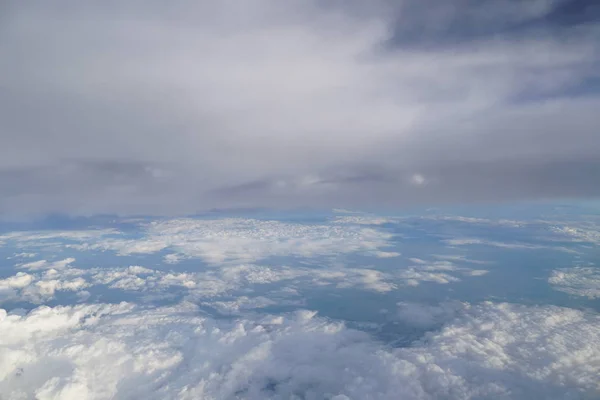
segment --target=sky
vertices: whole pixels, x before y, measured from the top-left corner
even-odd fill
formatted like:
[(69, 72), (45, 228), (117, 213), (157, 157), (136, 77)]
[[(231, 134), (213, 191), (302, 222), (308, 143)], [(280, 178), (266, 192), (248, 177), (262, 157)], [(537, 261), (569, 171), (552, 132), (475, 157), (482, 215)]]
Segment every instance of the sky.
[(600, 7), (594, 0), (437, 0), (371, 1), (341, 0), (155, 1), (49, 2), (0, 2), (0, 216), (57, 213), (84, 215), (100, 213), (178, 215), (216, 208), (395, 207), (410, 205), (569, 198), (590, 199), (600, 195), (600, 141), (598, 135), (600, 100)]

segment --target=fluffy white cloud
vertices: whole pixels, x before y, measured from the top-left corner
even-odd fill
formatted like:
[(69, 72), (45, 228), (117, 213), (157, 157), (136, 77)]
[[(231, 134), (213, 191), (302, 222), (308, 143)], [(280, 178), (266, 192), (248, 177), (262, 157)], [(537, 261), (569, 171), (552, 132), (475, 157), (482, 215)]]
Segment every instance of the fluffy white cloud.
[(338, 288), (343, 288), (356, 287), (383, 293), (396, 289), (397, 285), (393, 281), (393, 275), (370, 269), (345, 268), (336, 269), (316, 270), (312, 277), (312, 283), (315, 285), (334, 285)]
[(302, 398), (307, 399), (518, 399), (541, 398), (547, 399), (596, 398), (600, 393), (597, 377), (600, 372), (600, 317), (596, 314), (555, 307), (531, 307), (503, 304), (463, 305), (440, 331), (430, 333), (413, 347), (393, 349), (375, 342), (367, 335), (321, 319), (307, 311), (286, 317), (265, 317), (259, 320), (217, 321), (201, 316), (193, 305), (184, 303), (172, 308), (146, 309), (123, 303), (112, 305), (83, 305), (71, 307), (39, 308), (25, 315), (0, 312), (0, 393), (9, 394), (8, 398), (69, 399), (145, 398), (150, 399), (221, 399), (225, 398), (268, 399)]
[(553, 271), (548, 281), (556, 289), (577, 296), (584, 296), (590, 298), (600, 298), (600, 269), (596, 267), (574, 267), (572, 268), (566, 268)]
[[(190, 257), (197, 257), (212, 265), (207, 268), (175, 272), (161, 267), (151, 269), (139, 266), (108, 266), (79, 269), (74, 266), (75, 258), (53, 259), (22, 262), (15, 265), (18, 270), (27, 270), (29, 274), (18, 274), (3, 282), (0, 300), (21, 300), (38, 303), (53, 299), (58, 291), (72, 291), (81, 299), (89, 297), (91, 288), (99, 286), (121, 291), (140, 292), (149, 299), (179, 295), (201, 301), (222, 296), (235, 292), (239, 295), (246, 296), (258, 289), (258, 285), (281, 282), (279, 289), (299, 289), (312, 287), (353, 288), (383, 293), (427, 282), (446, 284), (459, 281), (466, 276), (479, 276), (488, 272), (460, 266), (460, 262), (471, 262), (465, 257), (434, 257), (445, 259), (430, 261), (412, 258), (412, 265), (404, 265), (398, 252), (386, 250), (391, 247), (393, 236), (385, 229), (367, 226), (385, 223), (391, 220), (352, 215), (347, 219), (337, 219), (319, 224), (308, 224), (248, 219), (185, 219), (161, 220), (149, 223), (139, 220), (142, 236), (134, 238), (113, 229), (101, 230), (30, 232), (18, 232), (4, 235), (14, 247), (24, 247), (49, 245), (61, 254), (68, 254), (74, 250), (110, 250), (122, 255), (145, 254), (166, 250), (175, 251), (164, 256), (165, 263), (173, 264)], [(397, 266), (389, 266), (383, 271), (371, 266), (347, 267), (336, 261), (337, 255), (353, 253), (380, 258), (393, 258)], [(305, 258), (299, 266), (268, 266), (253, 262), (273, 256)], [(23, 287), (15, 287), (11, 280), (23, 281)], [(320, 257), (317, 265), (313, 265), (312, 257)]]
[(70, 291), (77, 292), (84, 288), (91, 286), (85, 279), (79, 276), (73, 277), (73, 275), (79, 275), (78, 272), (71, 271), (65, 274), (61, 274), (56, 270), (51, 270), (44, 274), (31, 274), (22, 272), (18, 272), (14, 275), (0, 281), (0, 304), (5, 301), (25, 301), (39, 304), (53, 298), (56, 291)]
[(484, 275), (489, 272), (486, 270), (475, 270), (465, 267), (460, 267), (448, 260), (442, 261), (435, 261), (429, 262), (425, 260), (417, 258), (408, 259), (415, 265), (399, 270), (396, 275), (406, 284), (410, 286), (416, 286), (423, 282), (431, 282), (443, 284), (460, 281), (460, 278), (456, 275), (473, 276), (479, 276)]
[(20, 272), (15, 275), (1, 280), (0, 281), (0, 290), (5, 289), (3, 290), (14, 289), (21, 289), (29, 285), (33, 280), (33, 276), (26, 273)]
[(30, 273), (18, 272), (12, 276), (0, 281), (0, 301), (17, 300), (39, 304), (54, 298), (57, 291), (71, 291), (84, 301), (90, 294), (82, 289), (102, 287), (128, 292), (139, 292), (150, 299), (167, 298), (176, 293), (186, 298), (201, 301), (235, 293), (240, 296), (245, 296), (249, 293), (260, 292), (260, 285), (278, 283), (277, 291), (292, 288), (298, 289), (330, 286), (337, 289), (352, 288), (382, 293), (389, 292), (407, 286), (417, 286), (424, 282), (443, 284), (460, 281), (462, 276), (479, 276), (485, 274), (487, 270), (476, 270), (458, 266), (449, 261), (420, 262), (415, 265), (382, 272), (372, 268), (354, 268), (338, 266), (324, 267), (306, 267), (272, 266), (249, 264), (238, 264), (207, 268), (200, 271), (179, 272), (135, 266), (121, 267), (99, 267), (80, 269), (73, 266), (74, 259), (69, 258), (51, 263), (44, 260), (29, 267)]

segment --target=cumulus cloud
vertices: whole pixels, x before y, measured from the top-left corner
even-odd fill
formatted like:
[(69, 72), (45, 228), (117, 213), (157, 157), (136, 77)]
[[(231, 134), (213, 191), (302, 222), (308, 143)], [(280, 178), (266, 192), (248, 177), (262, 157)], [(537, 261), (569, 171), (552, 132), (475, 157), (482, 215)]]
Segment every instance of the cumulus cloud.
[(25, 315), (0, 312), (0, 392), (22, 397), (53, 398), (117, 398), (140, 397), (151, 399), (235, 398), (258, 399), (302, 398), (311, 399), (409, 399), (542, 398), (553, 399), (597, 397), (600, 390), (597, 379), (600, 335), (599, 315), (555, 307), (529, 307), (506, 304), (465, 305), (440, 331), (432, 332), (411, 347), (392, 349), (372, 340), (368, 335), (317, 317), (314, 312), (305, 311), (283, 317), (265, 317), (260, 320), (217, 321), (200, 315), (195, 307), (186, 303), (170, 308), (148, 309), (122, 303), (36, 309)]
[[(137, 221), (141, 235), (131, 235), (115, 229), (48, 231), (44, 232), (26, 231), (7, 233), (1, 236), (8, 244), (18, 248), (43, 248), (49, 251), (113, 251), (122, 256), (138, 254), (151, 254), (168, 251), (164, 258), (165, 263), (176, 264), (188, 258), (199, 258), (210, 265), (219, 265), (254, 262), (271, 257), (287, 256), (308, 258), (327, 257), (356, 253), (381, 258), (399, 257), (400, 253), (391, 250), (393, 234), (377, 226), (394, 220), (381, 218), (351, 217), (350, 220), (337, 219), (320, 223), (300, 223), (240, 218), (205, 219), (199, 218), (148, 220)], [(18, 267), (24, 269), (59, 269), (75, 260), (70, 258), (62, 261), (39, 260), (19, 263)]]
[(16, 275), (0, 280), (0, 303), (7, 301), (24, 301), (36, 304), (39, 304), (52, 299), (57, 291), (71, 291), (76, 292), (89, 286), (85, 279), (78, 277), (71, 279), (64, 279), (64, 276), (59, 279), (53, 279), (46, 277), (42, 277), (21, 272), (18, 272)]
[(174, 263), (186, 258), (197, 257), (210, 264), (216, 265), (251, 262), (274, 256), (318, 257), (352, 253), (362, 253), (385, 257), (397, 256), (396, 252), (385, 252), (380, 249), (390, 247), (391, 233), (358, 224), (313, 224), (287, 223), (273, 220), (237, 219), (177, 219), (151, 222), (143, 227), (144, 234), (142, 238), (131, 239), (120, 237), (108, 237), (69, 246), (78, 250), (111, 250), (123, 255), (155, 253), (167, 249), (176, 252), (165, 256), (165, 262)]
[(600, 298), (600, 269), (591, 266), (589, 267), (577, 267), (560, 269), (553, 271), (548, 281), (555, 289), (572, 295), (588, 297), (589, 298)]
[[(177, 297), (204, 302), (210, 299), (215, 302), (215, 308), (249, 309), (246, 303), (263, 303), (272, 299), (263, 298), (261, 286), (276, 283), (279, 291), (285, 290), (275, 297), (279, 303), (288, 301), (285, 289), (293, 289), (292, 300), (298, 295), (297, 290), (308, 290), (318, 287), (331, 287), (337, 289), (358, 289), (382, 294), (409, 286), (417, 286), (424, 282), (447, 284), (460, 281), (462, 277), (475, 277), (483, 275), (489, 271), (457, 266), (449, 261), (439, 261), (427, 262), (386, 271), (380, 271), (371, 267), (345, 267), (341, 266), (309, 267), (272, 266), (249, 264), (224, 265), (196, 271), (178, 272), (166, 269), (153, 269), (136, 265), (124, 267), (118, 266), (107, 266), (82, 269), (73, 266), (74, 259), (67, 259), (48, 264), (63, 266), (59, 268), (50, 268), (44, 260), (44, 268), (35, 266), (27, 273), (20, 271), (10, 277), (0, 280), (0, 303), (8, 301), (23, 301), (39, 305), (55, 298), (56, 292), (73, 292), (81, 302), (90, 297), (90, 291), (100, 291), (104, 288), (148, 296), (148, 301)], [(247, 299), (242, 305), (230, 300), (218, 299), (232, 295)]]
[(59, 5), (36, 1), (3, 6), (0, 45), (4, 55), (0, 80), (0, 129), (3, 145), (0, 151), (0, 209), (9, 215), (52, 212), (87, 213), (185, 214), (216, 207), (258, 207), (331, 206), (349, 208), (374, 204), (384, 206), (428, 202), (598, 196), (597, 92), (598, 14), (574, 0), (488, 1), (473, 3), (437, 0), (425, 5), (419, 0), (347, 2), (253, 0), (242, 5), (230, 1), (168, 2), (72, 5), (70, 0), (61, 0)]
[(403, 283), (409, 286), (417, 286), (423, 282), (431, 282), (441, 284), (447, 284), (453, 282), (457, 282), (461, 280), (460, 275), (469, 276), (481, 276), (486, 274), (490, 271), (484, 270), (476, 270), (466, 267), (460, 267), (450, 261), (435, 261), (429, 262), (425, 260), (416, 258), (409, 259), (414, 265), (397, 271), (397, 276), (402, 279)]

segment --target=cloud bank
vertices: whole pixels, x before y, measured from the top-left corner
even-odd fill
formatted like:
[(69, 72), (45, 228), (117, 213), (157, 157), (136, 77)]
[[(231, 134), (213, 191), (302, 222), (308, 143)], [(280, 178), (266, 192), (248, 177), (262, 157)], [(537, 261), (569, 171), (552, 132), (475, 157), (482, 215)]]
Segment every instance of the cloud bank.
[(572, 295), (588, 297), (589, 299), (600, 298), (600, 268), (589, 266), (591, 267), (576, 267), (560, 269), (553, 271), (548, 281), (555, 289)]
[(419, 0), (358, 2), (253, 0), (248, 2), (142, 2), (85, 4), (63, 0), (51, 3), (34, 1), (2, 5), (0, 97), (0, 210), (7, 215), (61, 212), (76, 214), (104, 213), (183, 214), (217, 207), (396, 206), (410, 203), (597, 196), (600, 167), (600, 145), (597, 139), (598, 113), (599, 13), (590, 0), (483, 1), (479, 2), (433, 1), (425, 5)]
[[(592, 264), (598, 230), (588, 217), (577, 214), (581, 221), (501, 221), (460, 217), (378, 217), (346, 213), (345, 217), (308, 222), (226, 218), (137, 219), (121, 229), (97, 229), (14, 232), (0, 236), (3, 259), (0, 289), (0, 397), (11, 399), (234, 399), (496, 399), (597, 399), (600, 395), (600, 315), (592, 309), (579, 310), (548, 305), (537, 306), (478, 301), (491, 298), (509, 298), (534, 304), (551, 300), (537, 292), (496, 296), (494, 288), (502, 279), (501, 269), (510, 268), (501, 255), (555, 257), (548, 250), (558, 248), (560, 257), (579, 267), (552, 270), (548, 282), (557, 290), (592, 299), (568, 299), (556, 292), (559, 303), (594, 307), (599, 285), (598, 272)], [(546, 273), (548, 264), (539, 270), (519, 276), (519, 280), (540, 282), (539, 273)], [(508, 233), (521, 232), (509, 243), (497, 241)]]
[(205, 317), (191, 304), (183, 303), (175, 307), (147, 309), (125, 303), (48, 308), (43, 306), (25, 314), (0, 312), (0, 393), (10, 393), (9, 398), (68, 399), (140, 398), (217, 399), (231, 398), (262, 399), (302, 398), (307, 399), (459, 399), (596, 398), (600, 392), (597, 376), (600, 371), (600, 321), (597, 315), (556, 307), (529, 307), (506, 304), (465, 305), (443, 328), (410, 347), (393, 349), (373, 341), (365, 334), (317, 317), (314, 312), (304, 311), (284, 317), (265, 317), (259, 321), (244, 320), (218, 321)]

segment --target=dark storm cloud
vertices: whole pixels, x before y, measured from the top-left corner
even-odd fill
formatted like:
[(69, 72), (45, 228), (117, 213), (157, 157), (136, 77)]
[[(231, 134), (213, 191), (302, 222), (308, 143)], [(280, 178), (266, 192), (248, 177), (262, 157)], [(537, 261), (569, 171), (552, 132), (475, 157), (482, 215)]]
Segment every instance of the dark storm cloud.
[(83, 213), (145, 213), (174, 214), (229, 207), (392, 207), (406, 204), (597, 196), (599, 137), (600, 26), (598, 6), (591, 1), (544, 0), (452, 1), (291, 1), (255, 0), (248, 2), (39, 2), (2, 3), (0, 34), (0, 214), (7, 215), (54, 212)]

